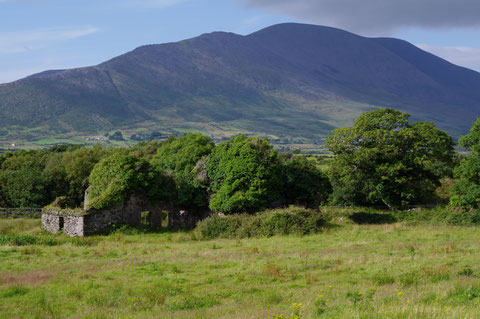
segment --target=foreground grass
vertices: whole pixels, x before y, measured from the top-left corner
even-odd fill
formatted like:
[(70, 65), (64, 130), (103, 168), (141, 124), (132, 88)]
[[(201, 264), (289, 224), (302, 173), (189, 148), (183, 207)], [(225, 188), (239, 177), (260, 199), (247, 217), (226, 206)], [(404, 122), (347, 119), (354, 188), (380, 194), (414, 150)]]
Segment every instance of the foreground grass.
[[(268, 318), (277, 317), (292, 318), (296, 315), (300, 318), (480, 318), (480, 233), (476, 227), (385, 225), (343, 225), (327, 229), (322, 234), (303, 237), (294, 236), (233, 240), (197, 241), (193, 233), (128, 234), (118, 233), (107, 236), (73, 240), (66, 237), (41, 234), (38, 220), (0, 220), (0, 284), (0, 318)], [(21, 241), (22, 237), (38, 239), (32, 241)]]

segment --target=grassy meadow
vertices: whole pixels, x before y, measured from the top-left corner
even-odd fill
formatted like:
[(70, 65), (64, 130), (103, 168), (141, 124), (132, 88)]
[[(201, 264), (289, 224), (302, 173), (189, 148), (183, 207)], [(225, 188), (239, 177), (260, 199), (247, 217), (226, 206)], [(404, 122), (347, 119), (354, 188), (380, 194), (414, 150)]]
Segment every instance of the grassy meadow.
[(400, 223), (377, 225), (357, 225), (342, 219), (324, 229), (324, 233), (302, 237), (278, 236), (264, 238), (200, 240), (197, 233), (145, 233), (132, 229), (119, 230), (107, 236), (76, 238), (41, 233), (40, 220), (19, 219), (11, 220), (2, 219), (0, 223), (0, 318), (480, 318), (480, 233), (477, 227), (440, 225), (435, 226)]

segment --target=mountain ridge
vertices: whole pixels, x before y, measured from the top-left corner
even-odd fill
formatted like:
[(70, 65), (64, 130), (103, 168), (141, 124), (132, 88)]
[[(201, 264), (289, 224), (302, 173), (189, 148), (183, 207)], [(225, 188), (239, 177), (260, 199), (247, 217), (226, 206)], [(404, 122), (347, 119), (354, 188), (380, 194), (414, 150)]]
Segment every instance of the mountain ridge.
[(94, 66), (63, 70), (49, 70), (13, 82), (0, 85), (0, 125), (8, 130), (0, 139), (33, 139), (48, 136), (85, 136), (120, 129), (132, 133), (143, 130), (158, 130), (166, 133), (196, 130), (219, 136), (246, 133), (289, 139), (319, 140), (335, 127), (349, 125), (362, 111), (382, 107), (393, 107), (410, 113), (414, 119), (432, 121), (456, 137), (466, 132), (480, 109), (480, 73), (455, 65), (420, 49), (405, 41), (392, 38), (368, 38), (335, 28), (303, 24), (287, 23), (271, 26), (245, 36), (227, 32), (213, 32), (177, 42), (146, 45)]

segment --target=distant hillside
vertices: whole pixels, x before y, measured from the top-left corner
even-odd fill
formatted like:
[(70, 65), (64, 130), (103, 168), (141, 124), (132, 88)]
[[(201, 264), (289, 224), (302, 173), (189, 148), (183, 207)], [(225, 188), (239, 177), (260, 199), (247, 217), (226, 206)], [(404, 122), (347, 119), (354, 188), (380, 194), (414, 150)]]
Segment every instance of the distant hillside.
[(454, 136), (465, 133), (480, 113), (480, 73), (454, 65), (401, 40), (386, 38), (366, 38), (341, 30), (327, 27), (288, 23), (273, 26), (245, 36), (221, 32), (215, 32), (175, 43), (144, 46), (96, 66), (75, 69), (43, 72), (12, 83), (0, 85), (0, 139), (35, 139), (40, 137), (92, 135), (120, 129), (130, 133), (152, 130), (163, 132), (181, 132), (192, 130), (222, 136), (241, 132), (271, 136), (275, 138), (316, 140), (327, 135), (335, 127), (348, 125), (364, 110), (380, 107), (393, 107), (411, 113), (415, 120), (433, 121)]

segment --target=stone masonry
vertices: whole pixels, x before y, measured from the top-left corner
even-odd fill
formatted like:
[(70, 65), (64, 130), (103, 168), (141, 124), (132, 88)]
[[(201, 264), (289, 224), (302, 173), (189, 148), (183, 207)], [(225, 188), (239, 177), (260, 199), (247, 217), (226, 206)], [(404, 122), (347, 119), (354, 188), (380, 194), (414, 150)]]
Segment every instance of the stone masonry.
[[(44, 229), (51, 233), (57, 233), (62, 231), (70, 236), (84, 236), (104, 233), (111, 225), (120, 225), (125, 224), (133, 226), (139, 226), (142, 222), (142, 213), (146, 213), (146, 220), (151, 228), (157, 228), (161, 226), (166, 213), (168, 213), (168, 227), (173, 230), (186, 229), (190, 229), (196, 226), (199, 221), (210, 215), (210, 212), (190, 212), (176, 208), (169, 204), (161, 202), (153, 203), (145, 199), (138, 196), (132, 196), (113, 209), (108, 209), (98, 210), (86, 207), (82, 210), (76, 210), (47, 207), (43, 209), (42, 216), (42, 224)], [(85, 202), (88, 203), (88, 193), (86, 191)]]

